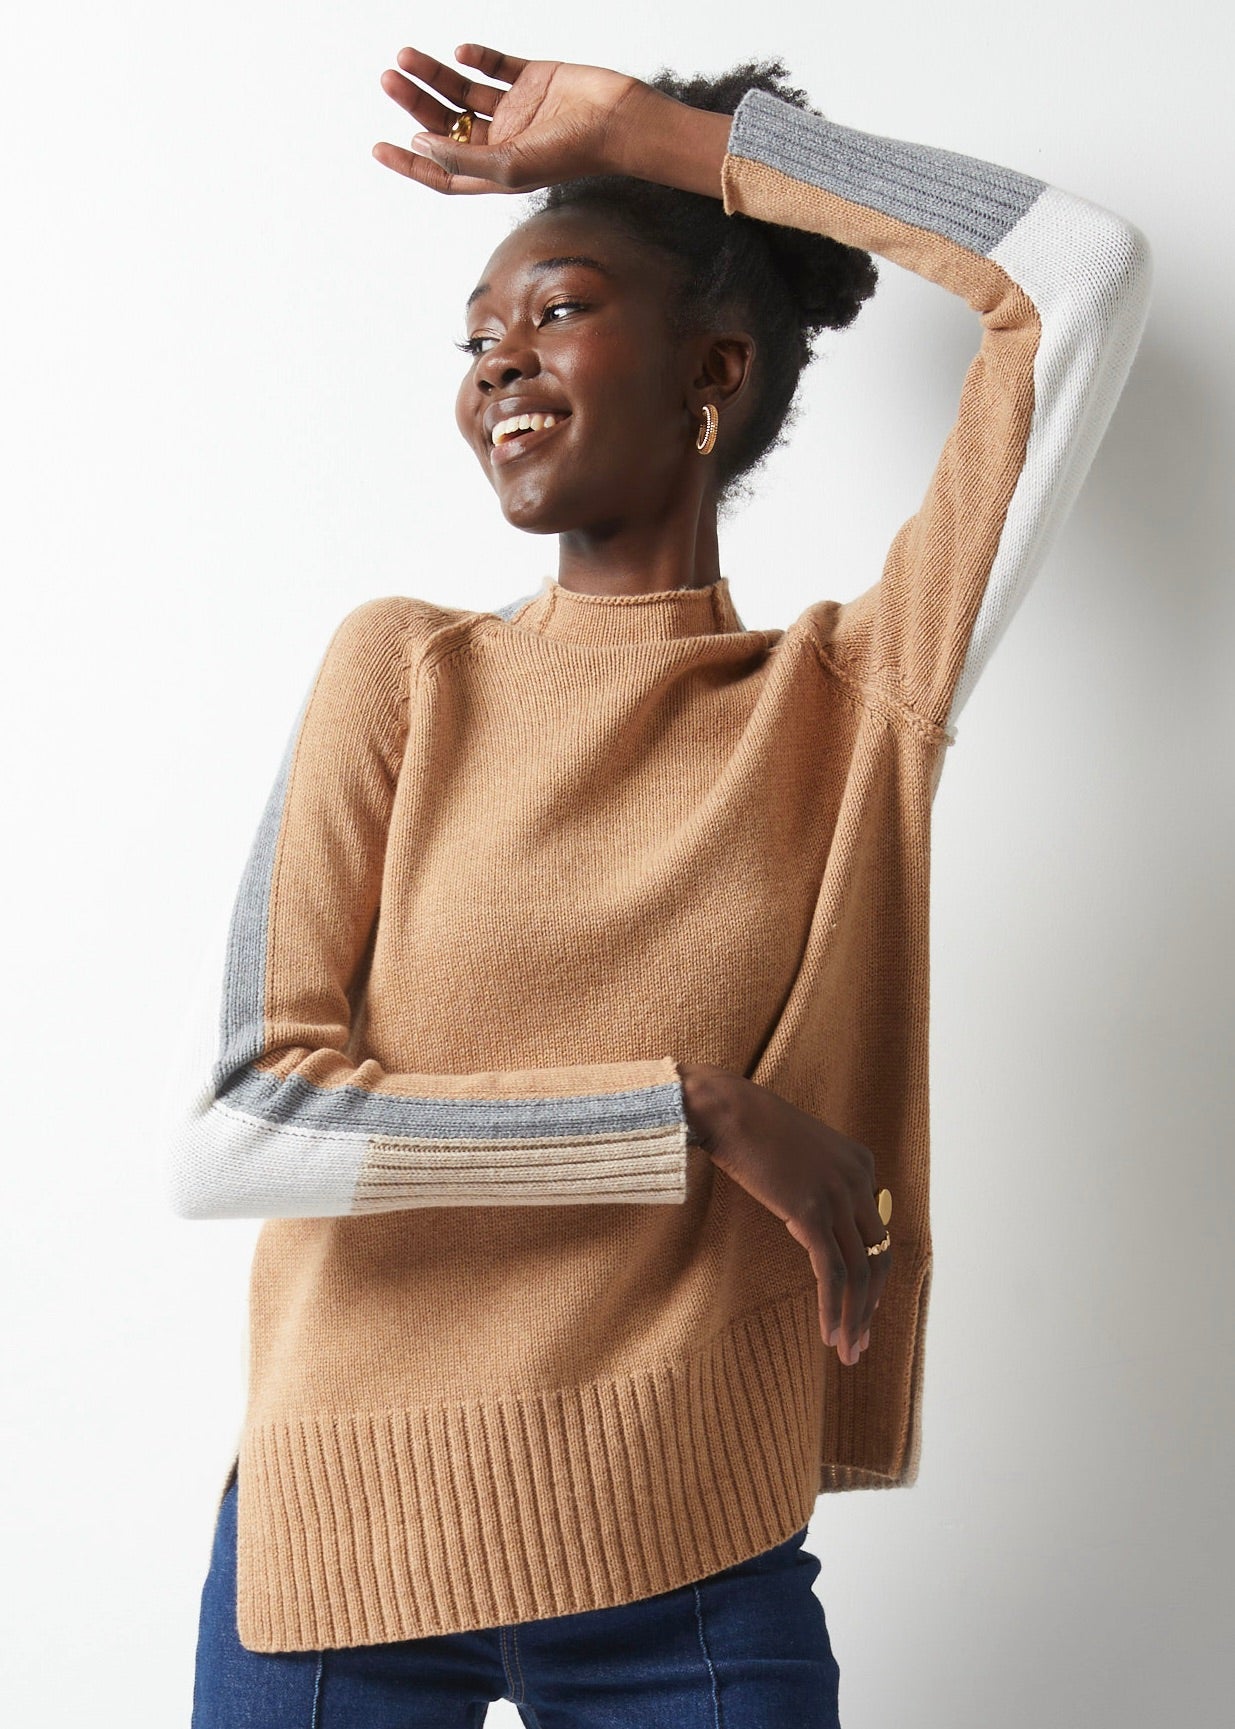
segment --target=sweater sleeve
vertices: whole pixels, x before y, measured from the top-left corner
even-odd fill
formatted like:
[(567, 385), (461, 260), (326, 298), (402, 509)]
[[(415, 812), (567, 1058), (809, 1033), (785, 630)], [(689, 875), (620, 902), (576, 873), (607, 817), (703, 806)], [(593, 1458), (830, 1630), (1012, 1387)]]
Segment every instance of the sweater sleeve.
[(982, 320), (980, 347), (967, 371), (956, 416), (921, 505), (894, 537), (880, 580), (850, 603), (820, 602), (809, 610), (821, 653), (840, 673), (908, 708), (953, 742), (957, 717), (1032, 580), (1081, 485), (1131, 367), (1148, 312), (1152, 259), (1144, 234), (1119, 216), (1025, 174), (970, 157), (847, 128), (753, 89), (736, 110), (721, 174), (724, 210), (822, 234), (889, 259), (964, 297)]
[(386, 845), (410, 708), (409, 601), (396, 596), (365, 602), (346, 616), (334, 634), (298, 714), (229, 913), (207, 944), (163, 1098), (165, 1186), (172, 1211), (190, 1219), (319, 1217), (437, 1206), (626, 1202), (681, 1203), (685, 1198), (687, 1131), (679, 1068), (673, 1057), (472, 1073), (389, 1072), (355, 1049), (353, 1014), (377, 922)]

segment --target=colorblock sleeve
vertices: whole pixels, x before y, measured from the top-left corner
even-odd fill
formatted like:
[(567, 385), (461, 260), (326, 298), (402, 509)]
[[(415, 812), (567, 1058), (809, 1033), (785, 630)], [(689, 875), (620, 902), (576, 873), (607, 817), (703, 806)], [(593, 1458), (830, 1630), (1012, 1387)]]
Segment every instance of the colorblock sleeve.
[(397, 597), (366, 602), (346, 616), (332, 638), (297, 716), (231, 907), (206, 945), (163, 1097), (165, 1185), (172, 1211), (184, 1218), (285, 1218), (359, 1214), (428, 1206), (565, 1204), (616, 1202), (681, 1203), (685, 1198), (687, 1130), (679, 1068), (673, 1057), (473, 1073), (388, 1072), (354, 1047), (354, 1008), (378, 915), (386, 842), (409, 718), (408, 602)]
[(1027, 175), (971, 157), (847, 128), (753, 89), (736, 109), (722, 170), (724, 210), (823, 234), (888, 259), (962, 296), (981, 317), (980, 346), (966, 373), (957, 415), (920, 507), (895, 535), (880, 580), (850, 603), (822, 602), (809, 610), (824, 658), (955, 738), (956, 719), (1041, 564), (1086, 475), (1129, 372), (1148, 314), (1152, 265), (1147, 239), (1135, 226), (1109, 211)]

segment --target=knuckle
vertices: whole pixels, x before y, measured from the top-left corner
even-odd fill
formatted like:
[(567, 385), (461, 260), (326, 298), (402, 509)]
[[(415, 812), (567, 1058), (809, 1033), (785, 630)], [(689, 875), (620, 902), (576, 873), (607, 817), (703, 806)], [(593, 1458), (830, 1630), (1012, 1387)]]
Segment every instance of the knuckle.
[(826, 1224), (831, 1220), (832, 1206), (830, 1196), (823, 1187), (814, 1187), (803, 1196), (799, 1204), (799, 1209), (801, 1216), (818, 1224)]
[(813, 1199), (808, 1199), (799, 1205), (796, 1211), (794, 1221), (796, 1231), (804, 1239), (816, 1245), (821, 1251), (825, 1250), (830, 1236), (830, 1219), (827, 1210)]

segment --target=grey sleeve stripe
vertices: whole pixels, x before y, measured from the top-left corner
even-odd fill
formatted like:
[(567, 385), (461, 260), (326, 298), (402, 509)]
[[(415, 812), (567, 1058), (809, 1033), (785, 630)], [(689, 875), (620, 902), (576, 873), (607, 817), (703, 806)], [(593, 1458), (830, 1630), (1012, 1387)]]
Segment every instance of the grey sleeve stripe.
[(577, 1144), (580, 1136), (613, 1138), (685, 1122), (680, 1087), (670, 1082), (605, 1094), (549, 1095), (509, 1098), (445, 1098), (374, 1092), (353, 1086), (319, 1087), (294, 1074), (283, 1078), (249, 1067), (240, 1071), (219, 1097), (229, 1110), (244, 1112), (272, 1125), (286, 1124), (305, 1131), (436, 1140), (547, 1140), (561, 1137)]
[(219, 1046), (212, 1077), (215, 1089), (223, 1088), (228, 1076), (263, 1052), (268, 922), (278, 838), (295, 750), (314, 686), (311, 680), (288, 738), (244, 868), (228, 933), (225, 980), (220, 1007)]
[(728, 143), (729, 153), (762, 163), (791, 177), (943, 236), (985, 256), (1005, 237), (1042, 193), (1046, 184), (1038, 178), (949, 151), (859, 131), (806, 112), (766, 92), (752, 89), (743, 96), (734, 116)]
[(531, 601), (537, 598), (537, 594), (542, 591), (537, 591), (537, 593), (529, 594), (508, 603), (499, 608), (493, 609), (497, 616), (509, 623), (515, 613)]

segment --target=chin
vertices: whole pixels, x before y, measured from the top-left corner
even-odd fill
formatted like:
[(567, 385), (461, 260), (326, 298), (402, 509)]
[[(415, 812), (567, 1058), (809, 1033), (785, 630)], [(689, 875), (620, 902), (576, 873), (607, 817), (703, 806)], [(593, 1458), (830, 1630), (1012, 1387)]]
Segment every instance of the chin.
[(499, 502), (505, 519), (513, 526), (525, 532), (536, 534), (559, 534), (578, 528), (587, 517), (587, 512), (549, 489), (533, 485), (512, 484), (499, 491)]

